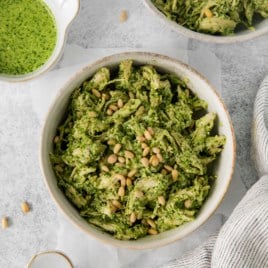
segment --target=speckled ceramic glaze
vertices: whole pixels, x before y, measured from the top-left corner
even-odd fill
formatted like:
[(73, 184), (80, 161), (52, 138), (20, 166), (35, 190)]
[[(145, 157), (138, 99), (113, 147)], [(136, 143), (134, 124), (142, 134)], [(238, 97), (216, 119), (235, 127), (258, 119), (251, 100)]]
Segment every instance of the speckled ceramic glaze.
[[(235, 159), (235, 139), (233, 129), (229, 115), (220, 97), (207, 80), (187, 65), (162, 55), (138, 52), (130, 52), (109, 56), (85, 67), (74, 75), (64, 87), (60, 90), (58, 95), (49, 110), (42, 132), (40, 148), (40, 163), (45, 181), (52, 196), (59, 207), (63, 212), (72, 222), (86, 233), (93, 236), (98, 239), (118, 247), (122, 247), (136, 249), (141, 249), (152, 248), (162, 246), (182, 238), (191, 233), (206, 221), (210, 217), (221, 202), (227, 190), (231, 180), (234, 169)], [(65, 112), (69, 98), (74, 89), (79, 86), (82, 82), (90, 77), (100, 68), (106, 66), (111, 67), (118, 66), (119, 62), (126, 59), (133, 59), (136, 64), (150, 64), (155, 66), (162, 71), (174, 73), (183, 78), (187, 77), (189, 81), (188, 85), (195, 94), (207, 101), (209, 112), (215, 112), (218, 116), (218, 133), (227, 136), (227, 141), (225, 147), (215, 165), (215, 172), (217, 179), (208, 198), (195, 221), (185, 224), (181, 227), (152, 236), (148, 236), (135, 241), (121, 241), (89, 224), (83, 219), (65, 197), (57, 186), (57, 181), (52, 169), (48, 154), (52, 151), (53, 145), (53, 140), (58, 126)]]
[(0, 74), (0, 80), (12, 82), (18, 82), (28, 80), (38, 76), (52, 68), (57, 62), (60, 58), (63, 52), (64, 46), (69, 25), (71, 23), (78, 13), (80, 4), (79, 0), (42, 0), (47, 4), (55, 18), (56, 22), (57, 30), (57, 40), (56, 45), (52, 54), (45, 64), (39, 68), (35, 71), (27, 74), (19, 75), (8, 75)]
[(195, 32), (187, 28), (182, 26), (166, 17), (166, 16), (155, 7), (151, 0), (144, 0), (144, 2), (149, 9), (157, 16), (160, 18), (177, 32), (184, 35), (189, 38), (195, 39), (201, 41), (213, 43), (217, 43), (226, 44), (244, 41), (252, 39), (265, 34), (268, 33), (268, 19), (264, 19), (254, 26), (256, 30), (243, 30), (238, 32), (233, 35), (229, 36), (216, 36), (208, 34)]

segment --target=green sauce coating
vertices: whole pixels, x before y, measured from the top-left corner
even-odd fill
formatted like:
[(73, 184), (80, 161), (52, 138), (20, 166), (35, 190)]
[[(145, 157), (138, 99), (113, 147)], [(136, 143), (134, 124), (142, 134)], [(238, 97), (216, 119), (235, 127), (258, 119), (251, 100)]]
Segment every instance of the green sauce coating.
[(43, 65), (51, 55), (56, 45), (57, 33), (55, 20), (47, 5), (41, 0), (0, 0), (0, 73), (4, 74), (17, 75), (31, 73)]
[(162, 232), (182, 225), (187, 222), (193, 221), (204, 203), (215, 179), (209, 168), (225, 145), (225, 136), (215, 134), (216, 113), (207, 113), (207, 104), (191, 92), (185, 81), (173, 74), (160, 73), (152, 66), (135, 66), (131, 60), (125, 60), (114, 70), (102, 68), (92, 77), (74, 90), (64, 118), (57, 131), (54, 141), (54, 149), (51, 155), (51, 160), (60, 188), (86, 221), (113, 235), (118, 239), (129, 240)]
[(250, 29), (253, 29), (253, 17), (257, 14), (264, 18), (268, 18), (268, 0), (202, 0), (198, 1), (194, 0), (151, 0), (154, 5), (166, 16), (177, 23), (194, 31), (206, 33), (214, 35), (233, 35), (238, 26)]

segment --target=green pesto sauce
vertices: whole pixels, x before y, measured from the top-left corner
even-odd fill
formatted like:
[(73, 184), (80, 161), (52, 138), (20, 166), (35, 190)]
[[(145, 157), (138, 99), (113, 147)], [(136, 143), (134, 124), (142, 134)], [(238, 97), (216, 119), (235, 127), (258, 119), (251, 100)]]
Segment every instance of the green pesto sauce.
[(0, 0), (0, 73), (16, 75), (29, 73), (34, 71), (44, 64), (52, 54), (56, 43), (57, 33), (55, 20), (47, 5), (42, 0)]

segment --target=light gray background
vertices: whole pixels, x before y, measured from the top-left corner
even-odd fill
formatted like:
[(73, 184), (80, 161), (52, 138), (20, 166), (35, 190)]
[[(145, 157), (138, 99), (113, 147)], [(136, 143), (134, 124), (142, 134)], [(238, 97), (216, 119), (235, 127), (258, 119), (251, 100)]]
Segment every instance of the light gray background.
[[(264, 36), (255, 40), (238, 44), (226, 45), (212, 45), (196, 41), (188, 40), (169, 29), (157, 18), (153, 17), (151, 12), (146, 9), (141, 0), (81, 0), (81, 12), (70, 29), (67, 42), (70, 46), (75, 44), (85, 48), (122, 48), (126, 47), (135, 48), (148, 47), (148, 43), (157, 46), (177, 47), (182, 49), (199, 50), (206, 49), (214, 53), (219, 59), (221, 63), (221, 79), (222, 87), (221, 94), (230, 112), (235, 129), (237, 140), (237, 171), (247, 189), (258, 179), (250, 157), (250, 133), (253, 102), (259, 85), (264, 77), (268, 72), (268, 35)], [(0, 216), (7, 215), (11, 220), (11, 227), (4, 231), (0, 230), (0, 268), (24, 268), (30, 257), (37, 252), (53, 248), (59, 244), (55, 233), (62, 219), (44, 186), (38, 164), (38, 150), (40, 122), (33, 106), (30, 90), (26, 87), (21, 88), (19, 84), (14, 85), (10, 88), (0, 84)], [(24, 216), (20, 210), (20, 203), (24, 200), (28, 200), (32, 206), (32, 212)], [(129, 13), (129, 20), (125, 23), (119, 23), (119, 14), (122, 9), (126, 9)], [(148, 260), (144, 259), (140, 262), (140, 267), (149, 264)], [(100, 267), (96, 258), (94, 267)], [(162, 254), (169, 255), (168, 251), (163, 250)], [(207, 59), (202, 59), (205, 67)], [(88, 267), (77, 265), (82, 268)]]

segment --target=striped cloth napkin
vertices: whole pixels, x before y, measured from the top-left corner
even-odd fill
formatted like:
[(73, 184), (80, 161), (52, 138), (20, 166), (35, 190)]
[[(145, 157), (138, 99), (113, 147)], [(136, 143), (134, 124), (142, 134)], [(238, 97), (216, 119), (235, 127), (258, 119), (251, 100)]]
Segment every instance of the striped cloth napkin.
[(254, 107), (254, 111), (252, 133), (252, 154), (260, 179), (247, 193), (235, 209), (230, 217), (221, 229), (217, 235), (211, 237), (208, 241), (192, 252), (187, 254), (181, 258), (170, 262), (163, 266), (165, 268), (261, 268), (268, 268), (268, 77), (265, 78), (257, 94)]

